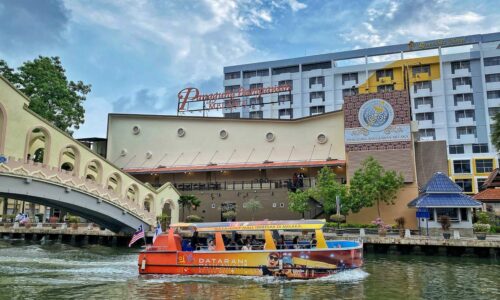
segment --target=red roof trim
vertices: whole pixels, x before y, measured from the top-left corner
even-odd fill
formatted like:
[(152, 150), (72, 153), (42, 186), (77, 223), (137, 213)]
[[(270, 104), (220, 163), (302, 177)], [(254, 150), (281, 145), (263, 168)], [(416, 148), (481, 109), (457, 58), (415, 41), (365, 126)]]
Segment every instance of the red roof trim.
[(326, 160), (322, 161), (311, 161), (289, 162), (280, 162), (258, 163), (222, 164), (224, 165), (205, 165), (179, 166), (159, 168), (138, 168), (124, 169), (123, 171), (133, 174), (160, 173), (170, 173), (193, 172), (223, 171), (226, 170), (243, 170), (266, 169), (294, 168), (299, 167), (313, 167), (334, 166), (336, 165), (345, 166), (345, 160)]
[(487, 189), (473, 196), (474, 199), (484, 202), (500, 202), (500, 189), (490, 188), (491, 189)]

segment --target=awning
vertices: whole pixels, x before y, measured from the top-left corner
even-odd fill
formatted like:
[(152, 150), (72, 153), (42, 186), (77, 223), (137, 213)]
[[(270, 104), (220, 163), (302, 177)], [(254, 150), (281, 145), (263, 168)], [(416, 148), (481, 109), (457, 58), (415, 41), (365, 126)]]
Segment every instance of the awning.
[(410, 207), (465, 207), (481, 207), (481, 203), (475, 200), (471, 197), (463, 194), (456, 194), (453, 193), (449, 194), (424, 194), (413, 200), (407, 205)]
[(248, 170), (271, 169), (299, 168), (308, 167), (338, 166), (345, 166), (345, 160), (323, 160), (319, 161), (304, 161), (282, 162), (247, 163), (223, 164), (202, 165), (178, 166), (155, 168), (136, 168), (124, 169), (123, 171), (133, 174), (149, 174), (172, 173), (195, 172), (201, 172), (233, 170)]

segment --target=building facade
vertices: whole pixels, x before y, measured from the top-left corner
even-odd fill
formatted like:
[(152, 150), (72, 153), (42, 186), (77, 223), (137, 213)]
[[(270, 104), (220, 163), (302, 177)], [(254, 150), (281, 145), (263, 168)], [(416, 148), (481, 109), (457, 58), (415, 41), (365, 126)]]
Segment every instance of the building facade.
[(452, 179), (469, 194), (477, 193), (490, 172), (499, 165), (497, 151), (491, 143), (490, 134), (494, 115), (500, 111), (500, 33), (477, 35), (364, 49), (336, 53), (224, 67), (224, 85), (226, 91), (285, 85), (290, 85), (293, 91), (245, 99), (250, 105), (237, 108), (232, 107), (224, 110), (224, 116), (228, 118), (254, 118), (293, 119), (325, 113), (342, 109), (350, 96), (371, 93), (404, 90), (408, 92), (411, 103), (411, 118), (418, 126), (418, 134), (416, 138), (420, 141), (445, 141), (448, 149), (448, 172)]

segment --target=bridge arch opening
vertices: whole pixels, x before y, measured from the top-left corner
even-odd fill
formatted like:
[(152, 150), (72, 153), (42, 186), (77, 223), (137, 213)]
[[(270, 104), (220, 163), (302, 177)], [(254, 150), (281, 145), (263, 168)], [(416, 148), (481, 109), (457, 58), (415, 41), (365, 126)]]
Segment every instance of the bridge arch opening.
[(143, 206), (144, 210), (151, 213), (153, 205), (154, 197), (151, 193), (147, 194), (145, 198), (144, 197)]
[(0, 153), (4, 153), (5, 137), (6, 133), (7, 115), (4, 107), (0, 103)]
[(68, 145), (61, 150), (59, 158), (59, 165), (62, 170), (71, 171), (75, 173), (77, 175), (79, 174), (80, 154), (78, 148), (72, 145)]
[(107, 180), (107, 189), (117, 194), (121, 197), (121, 191), (122, 181), (121, 177), (118, 173), (114, 173), (110, 175)]
[(102, 164), (97, 160), (91, 160), (91, 161), (87, 163), (87, 165), (85, 169), (85, 178), (95, 182), (101, 184), (102, 180)]
[(137, 185), (136, 184), (132, 184), (128, 187), (126, 196), (128, 200), (133, 202), (137, 203), (139, 198), (139, 189)]
[(29, 130), (27, 134), (25, 148), (25, 159), (45, 164), (49, 164), (50, 155), (51, 137), (49, 131), (45, 128), (41, 126), (37, 126)]

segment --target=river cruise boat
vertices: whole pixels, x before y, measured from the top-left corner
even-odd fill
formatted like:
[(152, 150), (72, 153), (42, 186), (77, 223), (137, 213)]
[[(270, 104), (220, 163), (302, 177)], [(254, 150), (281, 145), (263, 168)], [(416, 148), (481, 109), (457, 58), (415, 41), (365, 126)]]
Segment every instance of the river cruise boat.
[[(160, 234), (152, 244), (139, 253), (138, 264), (140, 274), (210, 275), (217, 274), (259, 276), (273, 276), (286, 278), (307, 279), (324, 277), (345, 270), (359, 268), (363, 263), (363, 243), (358, 241), (332, 240), (325, 240), (322, 228), (325, 224), (325, 220), (289, 220), (285, 221), (218, 222), (214, 223), (180, 223), (171, 225), (167, 233)], [(178, 232), (185, 229), (211, 236), (207, 246), (191, 249), (186, 240), (183, 242)], [(227, 242), (231, 236), (252, 235), (258, 232), (263, 233), (263, 238), (261, 245), (252, 245), (250, 250), (245, 247), (233, 246)], [(278, 235), (278, 231), (285, 232), (292, 232), (293, 236), (309, 236), (311, 240), (298, 242), (295, 237), (295, 245), (289, 241), (283, 242), (283, 238)], [(307, 233), (312, 231), (311, 236)]]

